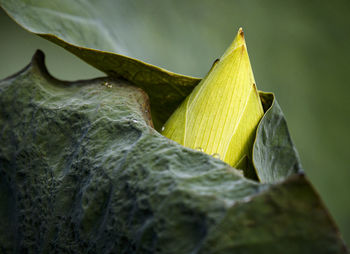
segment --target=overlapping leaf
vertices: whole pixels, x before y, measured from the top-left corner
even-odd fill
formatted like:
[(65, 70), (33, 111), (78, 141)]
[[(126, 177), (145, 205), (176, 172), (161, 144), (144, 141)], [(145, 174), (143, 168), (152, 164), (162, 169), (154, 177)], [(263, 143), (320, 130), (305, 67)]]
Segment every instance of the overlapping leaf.
[[(157, 133), (149, 124), (147, 97), (143, 92), (124, 80), (107, 78), (74, 82), (63, 82), (50, 77), (44, 65), (42, 52), (37, 52), (31, 64), (19, 73), (0, 82), (0, 142), (7, 145), (0, 146), (0, 214), (2, 223), (0, 229), (0, 244), (2, 253), (121, 253), (196, 253), (200, 254), (229, 253), (347, 253), (345, 248), (332, 221), (318, 197), (302, 173), (295, 174), (273, 184), (261, 183), (249, 180), (223, 162), (203, 153), (180, 146)], [(269, 128), (261, 129), (273, 142), (256, 142), (256, 145), (278, 146), (282, 136), (274, 135), (276, 129), (285, 127), (281, 124), (270, 132)], [(260, 124), (277, 118), (280, 112), (274, 103)], [(262, 98), (268, 108), (272, 102), (272, 96), (265, 93)], [(259, 158), (265, 161), (266, 154), (260, 153)], [(277, 153), (273, 160), (276, 166)]]
[[(200, 80), (197, 78), (190, 77), (174, 73), (158, 67), (124, 55), (124, 53), (128, 53), (119, 44), (118, 38), (127, 34), (119, 30), (120, 34), (113, 36), (112, 32), (109, 28), (111, 24), (101, 23), (101, 16), (103, 14), (96, 11), (96, 7), (92, 1), (71, 1), (65, 0), (43, 1), (29, 0), (25, 1), (21, 0), (1, 0), (0, 5), (16, 22), (29, 31), (37, 34), (42, 37), (51, 41), (69, 51), (96, 68), (104, 72), (110, 76), (123, 78), (142, 88), (146, 91), (150, 98), (151, 103), (153, 120), (156, 128), (159, 129), (181, 101), (186, 96), (191, 92), (194, 87)], [(116, 9), (116, 12), (121, 15), (125, 10), (121, 4), (121, 9)]]
[[(297, 153), (290, 138), (283, 114), (271, 94), (261, 93), (265, 114), (259, 125), (253, 149), (253, 161), (259, 183), (248, 180), (223, 163), (207, 155), (187, 149), (170, 142), (147, 125), (149, 109), (139, 106), (148, 102), (139, 93), (119, 84), (128, 82), (102, 79), (71, 84), (58, 81), (49, 76), (43, 67), (38, 53), (36, 62), (17, 75), (1, 82), (0, 107), (1, 140), (0, 161), (1, 215), (5, 224), (0, 230), (1, 251), (11, 249), (39, 251), (55, 249), (64, 252), (103, 252), (114, 250), (124, 253), (231, 253), (235, 251), (242, 253), (346, 253), (345, 248), (331, 219), (314, 191), (303, 175)], [(150, 97), (153, 120), (158, 130), (169, 116), (200, 80), (176, 74), (123, 55), (123, 48), (98, 17), (102, 15), (90, 1), (68, 1), (0, 0), (1, 7), (24, 28), (61, 46), (112, 77), (123, 78), (144, 89)], [(27, 196), (28, 189), (35, 195)]]

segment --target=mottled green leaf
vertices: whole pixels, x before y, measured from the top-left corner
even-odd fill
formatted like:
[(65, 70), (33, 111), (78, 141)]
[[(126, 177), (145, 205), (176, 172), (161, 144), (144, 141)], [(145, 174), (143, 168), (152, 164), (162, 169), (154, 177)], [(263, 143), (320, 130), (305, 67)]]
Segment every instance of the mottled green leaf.
[[(30, 65), (20, 72), (0, 82), (0, 180), (0, 253), (187, 253), (209, 254), (220, 253), (346, 253), (346, 249), (333, 222), (319, 198), (302, 173), (294, 174), (277, 183), (260, 183), (246, 179), (240, 173), (223, 162), (203, 153), (185, 148), (162, 136), (150, 126), (146, 95), (125, 80), (106, 78), (74, 82), (63, 82), (55, 79), (47, 73), (43, 61), (43, 54), (38, 51)], [(263, 119), (260, 126), (266, 124)]]
[[(157, 130), (200, 80), (176, 74), (132, 58), (138, 56), (125, 51), (124, 37), (137, 27), (138, 39), (133, 38), (134, 48), (145, 53), (145, 45), (137, 46), (146, 32), (147, 22), (139, 22), (124, 8), (134, 1), (119, 1), (119, 8), (109, 10), (99, 7), (113, 1), (72, 1), (0, 0), (1, 7), (18, 23), (26, 29), (56, 43), (112, 77), (74, 83), (57, 81), (48, 75), (39, 61), (17, 75), (1, 82), (0, 113), (1, 146), (0, 151), (0, 216), (4, 219), (0, 228), (0, 251), (5, 253), (9, 249), (18, 252), (47, 252), (53, 249), (57, 252), (108, 252), (112, 250), (121, 253), (230, 253), (234, 251), (243, 253), (346, 253), (337, 231), (319, 199), (302, 174), (298, 156), (290, 138), (283, 114), (271, 95), (260, 93), (266, 113), (259, 126), (253, 150), (253, 165), (243, 174), (262, 183), (249, 181), (218, 160), (169, 142), (150, 127), (149, 109), (138, 104), (147, 105), (147, 98), (141, 91), (125, 87), (126, 79), (146, 91), (150, 98), (153, 120)], [(111, 26), (123, 26), (130, 21), (135, 24), (126, 34), (113, 34)], [(122, 23), (104, 23), (109, 17), (119, 17)], [(139, 0), (137, 9), (143, 11), (148, 3)], [(160, 49), (162, 58), (170, 52)]]

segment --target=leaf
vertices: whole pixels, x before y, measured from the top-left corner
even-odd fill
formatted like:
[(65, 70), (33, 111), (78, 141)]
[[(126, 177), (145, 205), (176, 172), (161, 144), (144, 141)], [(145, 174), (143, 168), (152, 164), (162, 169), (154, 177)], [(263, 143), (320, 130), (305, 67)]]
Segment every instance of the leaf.
[[(43, 37), (52, 41), (78, 56), (88, 63), (112, 76), (120, 76), (132, 82), (145, 90), (150, 98), (152, 113), (152, 118), (156, 129), (160, 131), (161, 127), (182, 101), (201, 80), (174, 74), (159, 68), (129, 57), (114, 53), (111, 51), (118, 51), (118, 40), (113, 41), (110, 38), (111, 33), (109, 32), (110, 24), (101, 25), (98, 20), (102, 17), (94, 10), (101, 7), (105, 11), (101, 6), (92, 5), (88, 2), (74, 1), (42, 1), (0, 0), (1, 7), (18, 23), (26, 29)], [(116, 13), (123, 13), (123, 6), (119, 9), (115, 9)], [(257, 161), (254, 166), (259, 167)], [(269, 151), (266, 151), (266, 159)], [(119, 30), (120, 34), (124, 31)]]
[(216, 61), (213, 67), (207, 75), (168, 120), (165, 125), (162, 134), (184, 146), (194, 149), (199, 149), (206, 153), (219, 155), (222, 160), (233, 166), (237, 165), (246, 155), (251, 159), (251, 151), (257, 126), (264, 113), (256, 87), (254, 78), (249, 59), (242, 29), (239, 29), (236, 37), (232, 44), (220, 59)]
[(290, 136), (285, 118), (282, 111), (273, 94), (269, 93), (260, 92), (261, 99), (266, 108), (266, 112), (258, 127), (253, 149), (253, 160), (260, 182), (267, 183), (275, 183), (283, 180), (287, 177), (294, 174), (302, 172), (302, 167), (300, 161), (299, 156)]
[[(37, 52), (31, 64), (18, 73), (0, 82), (0, 144), (0, 162), (0, 244), (2, 253), (168, 253), (210, 253), (346, 253), (346, 249), (333, 222), (319, 198), (302, 173), (294, 174), (275, 184), (260, 183), (246, 179), (236, 170), (223, 162), (203, 153), (183, 147), (157, 133), (149, 124), (147, 95), (123, 79), (103, 78), (73, 82), (62, 82), (49, 75), (43, 63), (43, 53)], [(265, 117), (259, 126), (265, 125)]]
[[(191, 92), (195, 85), (199, 83), (200, 79), (177, 74), (130, 57), (123, 54), (126, 53), (118, 43), (120, 38), (126, 37), (130, 31), (126, 32), (122, 29), (117, 29), (118, 34), (115, 36), (108, 23), (103, 23), (99, 10), (103, 13), (103, 3), (97, 5), (91, 1), (75, 1), (61, 0), (57, 1), (17, 0), (0, 0), (1, 7), (20, 25), (27, 30), (47, 39), (71, 52), (89, 64), (113, 77), (123, 78), (142, 88), (149, 95), (151, 104), (153, 121), (155, 125), (156, 129), (160, 129), (170, 115), (187, 95)], [(125, 3), (115, 10), (114, 16), (118, 15), (125, 16), (126, 7), (130, 7), (128, 3)]]

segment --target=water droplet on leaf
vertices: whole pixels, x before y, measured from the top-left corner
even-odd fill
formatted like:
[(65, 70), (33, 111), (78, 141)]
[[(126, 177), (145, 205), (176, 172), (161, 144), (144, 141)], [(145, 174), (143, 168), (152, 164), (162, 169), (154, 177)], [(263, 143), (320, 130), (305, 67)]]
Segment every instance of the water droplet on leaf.
[(102, 85), (108, 88), (112, 88), (112, 84), (110, 82), (106, 81), (102, 83)]
[(219, 159), (220, 159), (220, 154), (219, 153), (215, 153), (211, 155), (213, 156), (212, 157)]

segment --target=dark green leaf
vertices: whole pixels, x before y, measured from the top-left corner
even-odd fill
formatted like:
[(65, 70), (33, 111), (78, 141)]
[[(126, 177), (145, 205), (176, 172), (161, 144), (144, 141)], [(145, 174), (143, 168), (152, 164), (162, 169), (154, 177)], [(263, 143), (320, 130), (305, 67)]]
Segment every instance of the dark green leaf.
[[(15, 0), (0, 0), (1, 7), (23, 28), (55, 43), (69, 51), (96, 68), (111, 76), (124, 78), (146, 91), (150, 98), (153, 119), (156, 129), (160, 128), (184, 97), (188, 95), (200, 79), (177, 74), (124, 55), (130, 51), (125, 51), (119, 43), (121, 39), (126, 40), (126, 45), (132, 42), (128, 35), (138, 33), (127, 31), (122, 27), (117, 28), (111, 26), (119, 15), (124, 17), (128, 7), (135, 12), (135, 8), (127, 2), (120, 4), (112, 17), (105, 22), (103, 12), (108, 8), (104, 5), (113, 1), (97, 4), (92, 1), (75, 1), (61, 0), (57, 1)], [(146, 51), (144, 43), (141, 48)], [(141, 37), (134, 40), (142, 41)]]
[(275, 183), (284, 180), (289, 176), (298, 173), (302, 171), (301, 165), (298, 154), (290, 136), (285, 118), (280, 107), (275, 99), (273, 94), (269, 93), (260, 92), (260, 96), (265, 110), (265, 114), (258, 127), (256, 137), (253, 148), (253, 162), (260, 182), (265, 183)]
[(319, 198), (303, 174), (296, 174), (277, 184), (266, 184), (248, 180), (237, 171), (221, 161), (203, 153), (182, 147), (157, 133), (149, 124), (147, 96), (140, 90), (119, 79), (104, 78), (75, 82), (63, 82), (55, 79), (48, 74), (43, 63), (43, 54), (39, 51), (31, 64), (19, 73), (0, 82), (0, 144), (0, 162), (0, 213), (2, 225), (0, 229), (0, 249), (2, 253), (177, 253), (288, 253), (347, 253), (337, 230)]

